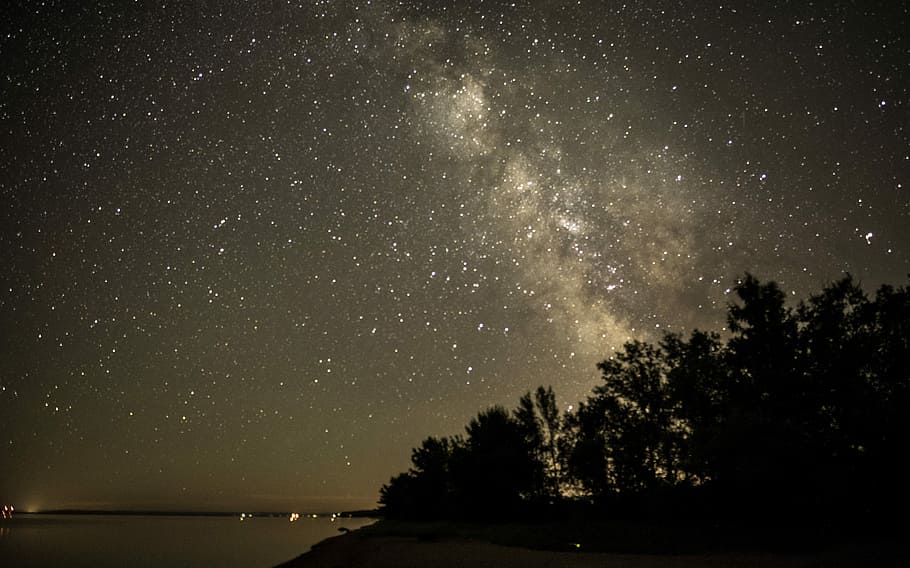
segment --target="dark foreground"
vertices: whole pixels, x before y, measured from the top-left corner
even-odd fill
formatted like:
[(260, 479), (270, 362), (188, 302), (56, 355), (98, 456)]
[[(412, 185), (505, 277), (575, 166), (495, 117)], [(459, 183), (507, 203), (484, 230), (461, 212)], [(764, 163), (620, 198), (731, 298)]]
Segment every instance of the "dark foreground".
[[(482, 525), (451, 523), (408, 523), (383, 521), (369, 527), (323, 541), (306, 554), (284, 564), (280, 568), (325, 568), (360, 567), (367, 568), (452, 567), (606, 567), (648, 568), (655, 567), (801, 567), (832, 566), (906, 566), (897, 556), (897, 548), (893, 543), (865, 541), (859, 544), (846, 541), (799, 546), (795, 540), (777, 539), (762, 546), (751, 539), (714, 546), (701, 541), (689, 546), (669, 541), (662, 529), (614, 524), (595, 527), (604, 530), (615, 529), (596, 542), (591, 540), (591, 525), (578, 532), (586, 542), (562, 542), (571, 530), (565, 524), (503, 525)], [(652, 540), (653, 552), (642, 551), (648, 540)]]

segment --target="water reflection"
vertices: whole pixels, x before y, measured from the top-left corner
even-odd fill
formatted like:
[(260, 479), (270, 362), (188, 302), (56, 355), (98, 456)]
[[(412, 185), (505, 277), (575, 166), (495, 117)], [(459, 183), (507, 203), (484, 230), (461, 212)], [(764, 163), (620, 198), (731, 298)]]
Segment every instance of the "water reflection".
[(244, 515), (245, 522), (237, 522), (239, 516), (213, 517), (82, 515), (41, 515), (17, 513), (14, 519), (0, 522), (0, 566), (34, 567), (55, 566), (90, 566), (94, 568), (130, 566), (134, 568), (172, 566), (268, 567), (287, 561), (305, 552), (315, 543), (338, 534), (339, 525), (353, 529), (371, 523), (373, 519), (312, 518), (310, 514), (300, 516), (298, 522), (288, 522), (289, 516)]

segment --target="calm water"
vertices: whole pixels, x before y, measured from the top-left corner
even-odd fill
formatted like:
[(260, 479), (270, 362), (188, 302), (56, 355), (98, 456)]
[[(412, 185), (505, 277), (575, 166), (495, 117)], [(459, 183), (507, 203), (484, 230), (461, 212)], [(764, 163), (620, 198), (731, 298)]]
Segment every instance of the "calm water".
[(341, 519), (333, 523), (327, 518), (302, 518), (292, 523), (286, 518), (256, 517), (242, 521), (237, 517), (194, 517), (83, 515), (38, 515), (18, 514), (11, 520), (0, 521), (0, 566), (31, 567), (59, 566), (76, 567), (229, 567), (266, 568), (291, 559), (307, 551), (313, 544), (329, 537), (339, 535), (339, 527), (354, 529), (372, 523), (372, 519)]

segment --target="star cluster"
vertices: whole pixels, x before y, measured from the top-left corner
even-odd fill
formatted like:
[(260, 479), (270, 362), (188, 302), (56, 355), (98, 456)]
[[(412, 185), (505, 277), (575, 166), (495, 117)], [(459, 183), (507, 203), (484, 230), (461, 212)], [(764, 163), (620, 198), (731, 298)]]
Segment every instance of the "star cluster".
[(720, 330), (731, 284), (745, 271), (776, 281), (797, 300), (848, 270), (866, 284), (903, 283), (910, 269), (908, 8), (895, 2), (679, 4), (668, 2), (414, 2), (321, 0), (298, 3), (155, 4), (47, 2), (11, 8), (2, 25), (0, 239), (4, 260), (0, 301), (0, 410), (4, 467), (0, 492), (21, 507), (345, 508), (373, 505), (380, 484), (405, 467), (410, 448), (426, 435), (455, 433), (475, 412), (492, 403), (512, 405), (528, 388), (553, 384), (564, 408), (584, 397), (597, 380), (594, 365), (627, 340), (698, 327)]

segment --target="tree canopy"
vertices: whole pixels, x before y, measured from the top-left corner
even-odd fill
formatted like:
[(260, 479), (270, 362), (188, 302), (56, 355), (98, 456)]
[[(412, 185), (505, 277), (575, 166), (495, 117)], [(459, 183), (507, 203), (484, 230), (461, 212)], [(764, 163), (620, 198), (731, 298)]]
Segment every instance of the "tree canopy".
[(780, 516), (860, 518), (899, 511), (910, 502), (902, 465), (910, 431), (910, 296), (906, 287), (883, 286), (870, 298), (849, 275), (792, 307), (777, 284), (745, 275), (734, 288), (736, 301), (729, 305), (725, 334), (695, 330), (689, 335), (667, 334), (656, 344), (634, 340), (598, 365), (602, 380), (573, 413), (560, 414), (552, 387), (523, 395), (513, 412), (497, 405), (476, 415), (462, 436), (426, 439), (412, 454), (412, 469), (395, 477), (382, 488), (380, 502), (386, 515), (423, 518), (511, 514), (578, 499), (605, 507), (632, 502), (642, 511), (681, 509), (683, 514), (734, 515), (762, 518)]

